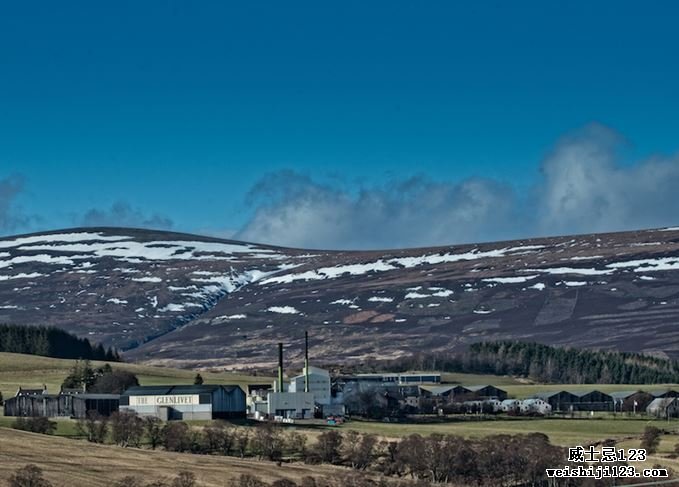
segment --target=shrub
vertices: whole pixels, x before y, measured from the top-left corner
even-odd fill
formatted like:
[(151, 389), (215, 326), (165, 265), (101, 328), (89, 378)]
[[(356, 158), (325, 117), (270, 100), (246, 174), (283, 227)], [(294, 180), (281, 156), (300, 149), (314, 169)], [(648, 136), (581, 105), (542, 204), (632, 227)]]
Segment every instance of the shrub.
[(30, 417), (26, 418), (18, 416), (11, 426), (16, 429), (43, 434), (53, 434), (57, 427), (57, 423), (45, 417)]
[(189, 428), (187, 424), (182, 422), (169, 422), (164, 426), (162, 438), (163, 444), (166, 450), (181, 452), (190, 450), (191, 444), (191, 437)]
[(106, 439), (108, 431), (108, 418), (101, 416), (95, 411), (88, 411), (86, 418), (78, 420), (76, 424), (76, 428), (79, 434), (85, 437), (88, 441), (98, 443), (104, 443)]
[(241, 474), (238, 480), (231, 482), (231, 487), (268, 487), (266, 483), (261, 480), (260, 478), (250, 474)]
[(112, 414), (110, 418), (111, 433), (113, 442), (124, 447), (130, 446), (139, 447), (144, 431), (144, 421), (133, 412), (119, 411)]
[(196, 481), (195, 476), (192, 472), (188, 471), (180, 471), (177, 477), (171, 482), (171, 487), (196, 487)]
[(656, 427), (652, 426), (647, 426), (644, 431), (641, 442), (641, 448), (645, 449), (648, 454), (652, 454), (655, 453), (660, 442), (660, 438), (662, 431)]
[(19, 469), (10, 477), (8, 485), (11, 487), (51, 487), (52, 485), (48, 480), (44, 479), (42, 469), (32, 463)]

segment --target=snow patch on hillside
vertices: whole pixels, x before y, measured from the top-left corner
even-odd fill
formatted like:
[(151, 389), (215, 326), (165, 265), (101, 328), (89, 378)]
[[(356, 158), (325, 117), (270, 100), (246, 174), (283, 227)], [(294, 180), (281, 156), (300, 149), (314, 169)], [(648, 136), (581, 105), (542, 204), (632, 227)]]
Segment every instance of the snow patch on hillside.
[(539, 275), (531, 275), (529, 276), (502, 277), (500, 277), (483, 279), (484, 282), (497, 283), (501, 284), (522, 283), (526, 282), (535, 278)]
[(44, 276), (44, 274), (43, 274), (35, 272), (33, 273), (22, 273), (15, 275), (0, 275), (0, 281), (4, 281), (14, 279), (27, 279), (36, 278)]
[(487, 258), (497, 258), (522, 252), (531, 252), (545, 247), (538, 245), (528, 245), (484, 251), (474, 250), (457, 254), (447, 253), (423, 255), (418, 257), (404, 257), (392, 258), (385, 260), (384, 258), (371, 262), (359, 264), (349, 264), (330, 267), (323, 267), (296, 274), (288, 274), (275, 276), (261, 281), (261, 285), (288, 283), (301, 280), (319, 280), (335, 278), (346, 274), (351, 275), (362, 275), (373, 272), (385, 272), (403, 268), (411, 268), (426, 265), (432, 265)]
[(267, 311), (280, 314), (300, 314), (300, 312), (295, 308), (291, 306), (274, 306), (267, 308)]
[(395, 301), (392, 299), (394, 298), (384, 297), (380, 297), (375, 296), (368, 298), (369, 303), (370, 302), (383, 302), (387, 303)]
[(162, 279), (158, 277), (152, 276), (145, 276), (147, 277), (131, 278), (132, 281), (138, 282), (142, 282), (157, 283), (162, 282)]
[(106, 236), (99, 232), (78, 232), (76, 233), (62, 233), (47, 235), (41, 235), (26, 237), (22, 237), (11, 240), (0, 240), (0, 248), (9, 248), (42, 242), (72, 242), (95, 241), (117, 241), (128, 240), (132, 238), (127, 236)]

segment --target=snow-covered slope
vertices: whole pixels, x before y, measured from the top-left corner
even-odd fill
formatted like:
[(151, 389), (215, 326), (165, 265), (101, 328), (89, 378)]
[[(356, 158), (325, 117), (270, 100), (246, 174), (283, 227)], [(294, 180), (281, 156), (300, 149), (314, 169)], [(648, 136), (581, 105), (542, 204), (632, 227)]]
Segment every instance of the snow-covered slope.
[(274, 344), (282, 339), (298, 351), (304, 329), (310, 329), (316, 353), (326, 361), (396, 356), (408, 352), (452, 349), (476, 340), (514, 338), (551, 343), (650, 351), (679, 355), (679, 228), (435, 248), (364, 252), (309, 251), (280, 248), (173, 233), (114, 228), (78, 229), (0, 239), (0, 322), (54, 325), (126, 350), (129, 357), (150, 360), (245, 366), (272, 363)]

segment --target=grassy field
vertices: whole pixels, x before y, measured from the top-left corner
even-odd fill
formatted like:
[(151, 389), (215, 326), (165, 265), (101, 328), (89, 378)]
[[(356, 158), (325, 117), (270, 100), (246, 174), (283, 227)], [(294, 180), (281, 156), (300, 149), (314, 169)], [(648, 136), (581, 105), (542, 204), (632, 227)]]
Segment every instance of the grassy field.
[(530, 384), (532, 382), (508, 376), (473, 374), (459, 373), (451, 373), (447, 372), (441, 374), (442, 382), (466, 385), (482, 385), (491, 384), (497, 386), (518, 386)]
[(274, 463), (218, 456), (185, 454), (127, 448), (89, 443), (82, 441), (0, 428), (0, 485), (4, 485), (11, 474), (18, 468), (30, 463), (36, 464), (44, 470), (46, 478), (58, 487), (87, 486), (105, 486), (128, 475), (141, 476), (147, 481), (173, 477), (181, 470), (188, 470), (194, 473), (201, 486), (207, 487), (226, 486), (231, 479), (237, 478), (244, 473), (255, 474), (264, 480), (271, 481), (284, 478), (298, 480), (305, 476), (324, 477), (335, 477), (347, 470), (324, 465), (307, 466), (301, 463), (278, 466)]
[(424, 424), (390, 423), (359, 421), (350, 421), (340, 428), (345, 429), (352, 429), (363, 432), (376, 434), (385, 437), (400, 437), (415, 433), (426, 435), (433, 433), (451, 434), (474, 438), (497, 434), (522, 434), (536, 432), (546, 434), (552, 443), (567, 446), (574, 446), (606, 439), (620, 439), (641, 434), (646, 426), (651, 425), (674, 431), (679, 430), (679, 420), (674, 420), (669, 423), (665, 421), (618, 416), (618, 417), (564, 419), (560, 418), (534, 418), (518, 417), (512, 418), (504, 417), (484, 421), (463, 419), (452, 419), (448, 422)]
[(507, 391), (510, 396), (520, 398), (529, 397), (537, 393), (565, 390), (574, 392), (581, 391), (585, 391), (598, 390), (606, 393), (643, 390), (648, 391), (672, 389), (679, 390), (679, 384), (656, 384), (652, 385), (630, 384), (520, 384), (509, 385), (501, 386), (501, 388)]
[[(13, 397), (19, 386), (27, 388), (39, 388), (46, 384), (50, 392), (57, 393), (61, 384), (75, 361), (66, 359), (59, 359), (30, 355), (7, 353), (0, 353), (0, 390), (4, 397)], [(112, 363), (112, 367), (127, 370), (136, 374), (142, 385), (183, 384), (192, 384), (196, 371), (123, 363)], [(258, 377), (228, 372), (200, 372), (205, 382), (209, 384), (237, 384), (242, 386), (252, 383), (269, 382), (273, 379), (266, 377)], [(105, 362), (95, 361), (91, 364), (95, 367), (103, 366)]]

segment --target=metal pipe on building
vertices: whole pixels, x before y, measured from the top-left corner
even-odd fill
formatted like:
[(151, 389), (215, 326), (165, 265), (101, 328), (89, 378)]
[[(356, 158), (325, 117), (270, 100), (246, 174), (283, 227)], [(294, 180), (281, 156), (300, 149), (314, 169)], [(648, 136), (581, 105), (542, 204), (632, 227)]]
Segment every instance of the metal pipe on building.
[(310, 392), (309, 375), (309, 364), (308, 347), (309, 349), (308, 340), (308, 331), (305, 331), (305, 360), (304, 364), (305, 374), (305, 387), (304, 392)]
[(278, 392), (283, 392), (283, 343), (278, 343), (279, 353), (278, 376)]

